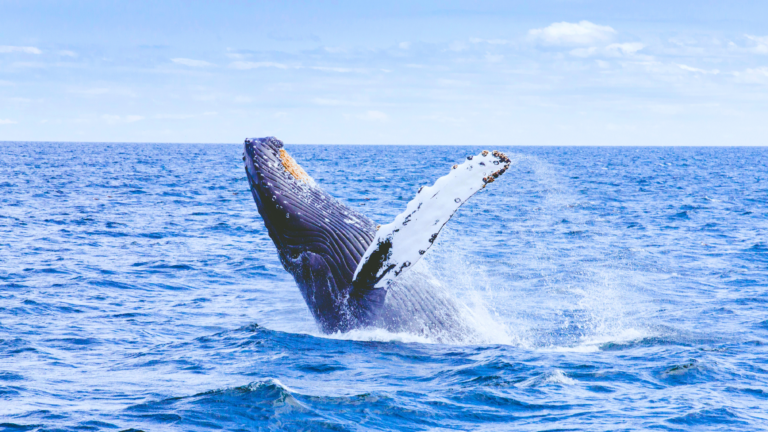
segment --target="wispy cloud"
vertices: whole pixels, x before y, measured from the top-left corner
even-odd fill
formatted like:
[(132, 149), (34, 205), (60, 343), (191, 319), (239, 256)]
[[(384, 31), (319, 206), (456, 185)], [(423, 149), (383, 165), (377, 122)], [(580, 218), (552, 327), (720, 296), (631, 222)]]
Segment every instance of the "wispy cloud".
[(0, 53), (16, 53), (37, 54), (41, 54), (42, 52), (41, 50), (35, 47), (27, 46), (0, 46)]
[(759, 36), (745, 35), (745, 37), (751, 40), (757, 44), (755, 46), (750, 49), (754, 52), (762, 54), (768, 54), (768, 36)]
[(636, 42), (630, 43), (616, 43), (610, 44), (602, 48), (595, 47), (581, 48), (577, 48), (570, 51), (569, 54), (578, 57), (589, 57), (596, 56), (617, 57), (632, 55), (643, 49), (646, 45)]
[(191, 67), (205, 67), (216, 66), (209, 62), (201, 60), (190, 59), (186, 58), (174, 58), (170, 60), (175, 63)]
[(327, 52), (332, 54), (336, 54), (345, 53), (348, 51), (344, 48), (340, 47), (324, 47), (323, 49)]
[(487, 53), (485, 56), (486, 61), (490, 62), (491, 63), (497, 63), (501, 62), (504, 58), (504, 55), (493, 54)]
[(230, 63), (229, 67), (236, 69), (243, 70), (255, 69), (262, 68), (270, 68), (287, 69), (291, 68), (291, 66), (281, 63), (266, 61), (259, 62), (241, 61), (238, 61)]
[(314, 104), (324, 106), (357, 106), (361, 105), (360, 103), (351, 101), (338, 99), (319, 98), (315, 98), (310, 101)]
[(56, 53), (61, 56), (70, 57), (74, 58), (78, 57), (78, 54), (72, 51), (68, 50), (61, 50)]
[(251, 56), (251, 54), (247, 53), (234, 52), (233, 50), (229, 49), (228, 48), (228, 52), (224, 54), (230, 58), (236, 60), (243, 60)]
[(109, 115), (105, 114), (100, 117), (109, 124), (131, 123), (139, 121), (144, 119), (144, 117), (139, 115), (128, 115), (124, 116), (114, 115)]
[(380, 111), (370, 110), (364, 113), (356, 115), (354, 117), (361, 120), (372, 121), (376, 121), (383, 122), (389, 120), (389, 116), (385, 113)]
[(138, 95), (131, 90), (126, 89), (122, 88), (117, 88), (100, 87), (96, 88), (72, 88), (68, 89), (68, 92), (74, 94), (91, 97), (109, 95), (131, 97), (135, 97)]
[(13, 120), (7, 119), (0, 119), (0, 125), (6, 125), (13, 124), (17, 124), (18, 122)]
[(533, 29), (528, 32), (529, 37), (534, 40), (549, 45), (589, 45), (610, 40), (617, 33), (612, 27), (599, 25), (593, 23), (588, 21), (581, 21), (577, 23), (572, 23), (564, 22), (554, 23), (547, 27), (539, 29)]
[(710, 70), (706, 70), (689, 66), (682, 64), (678, 64), (679, 68), (689, 72), (703, 74), (711, 74), (716, 75), (720, 73), (720, 71), (716, 69)]
[(365, 69), (357, 68), (334, 67), (324, 66), (311, 66), (310, 69), (328, 72), (346, 73), (355, 72), (365, 72)]
[(469, 47), (466, 42), (460, 41), (455, 41), (451, 43), (450, 43), (448, 47), (449, 51), (459, 52), (467, 50)]
[[(218, 113), (214, 111), (206, 112), (200, 114), (161, 114), (154, 116), (155, 119), (168, 120), (183, 120), (201, 117), (214, 116), (218, 114)], [(139, 116), (126, 116), (129, 117), (141, 117)], [(136, 120), (141, 120), (143, 117)]]
[(734, 72), (734, 75), (737, 81), (742, 83), (763, 84), (768, 83), (768, 67), (761, 67), (757, 68), (749, 68), (742, 72)]
[(474, 38), (470, 38), (469, 40), (470, 42), (475, 44), (482, 43), (486, 43), (492, 45), (506, 45), (511, 43), (510, 41), (502, 39), (490, 39)]

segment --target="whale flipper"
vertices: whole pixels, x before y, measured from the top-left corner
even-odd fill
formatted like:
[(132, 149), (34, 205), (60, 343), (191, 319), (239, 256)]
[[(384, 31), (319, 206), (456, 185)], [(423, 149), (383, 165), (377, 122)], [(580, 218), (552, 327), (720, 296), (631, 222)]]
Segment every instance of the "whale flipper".
[(508, 169), (511, 161), (502, 153), (484, 151), (476, 156), (469, 156), (462, 164), (454, 165), (450, 173), (438, 179), (433, 186), (420, 188), (414, 199), (410, 201), (405, 210), (395, 218), (392, 223), (379, 227), (373, 240), (360, 261), (353, 276), (353, 293), (361, 294), (387, 288), (393, 280), (417, 262), (433, 244), (440, 231), (461, 205), (477, 192), (496, 179)]

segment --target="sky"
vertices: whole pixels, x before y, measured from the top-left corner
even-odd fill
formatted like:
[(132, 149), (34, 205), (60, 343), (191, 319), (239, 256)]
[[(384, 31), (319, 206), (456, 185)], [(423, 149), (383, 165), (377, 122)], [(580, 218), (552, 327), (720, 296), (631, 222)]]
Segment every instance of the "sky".
[(274, 136), (291, 144), (635, 145), (768, 146), (768, 1), (651, 0), (639, 1), (543, 0), (531, 1), (154, 1), (0, 1), (0, 141), (239, 143), (246, 137)]

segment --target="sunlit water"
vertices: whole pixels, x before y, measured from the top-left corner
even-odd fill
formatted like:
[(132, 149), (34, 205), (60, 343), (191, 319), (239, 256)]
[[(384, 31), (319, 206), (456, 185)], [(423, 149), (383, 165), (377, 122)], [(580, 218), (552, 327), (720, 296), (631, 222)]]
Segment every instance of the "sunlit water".
[[(337, 335), (320, 335), (290, 275), (283, 270), (250, 195), (238, 145), (183, 145), (0, 143), (0, 430), (375, 430), (569, 430), (759, 430), (768, 425), (768, 149), (651, 148), (502, 148), (514, 161), (509, 171), (459, 210), (416, 271), (437, 279), (445, 291), (462, 302), (465, 318), (478, 333), (458, 344), (442, 345), (421, 336), (366, 329)], [(400, 147), (288, 146), (289, 151), (328, 192), (382, 224), (404, 209), (420, 185), (431, 183), (479, 147)]]

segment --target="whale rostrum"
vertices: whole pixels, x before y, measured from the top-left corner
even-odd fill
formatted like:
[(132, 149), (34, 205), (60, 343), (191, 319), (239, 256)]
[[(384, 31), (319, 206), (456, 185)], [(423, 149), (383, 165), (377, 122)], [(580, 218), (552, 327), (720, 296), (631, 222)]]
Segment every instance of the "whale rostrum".
[(492, 182), (508, 169), (511, 160), (502, 153), (485, 151), (454, 166), (431, 186), (423, 186), (402, 212), (391, 223), (377, 227), (369, 218), (346, 206), (325, 192), (286, 151), (282, 142), (274, 137), (246, 139), (244, 147), (245, 168), (253, 197), (267, 230), (277, 249), (281, 263), (294, 278), (319, 328), (325, 333), (344, 332), (359, 328), (371, 327), (427, 334), (461, 331), (458, 306), (431, 282), (407, 275), (408, 271), (425, 255), (448, 220), (469, 198)]

